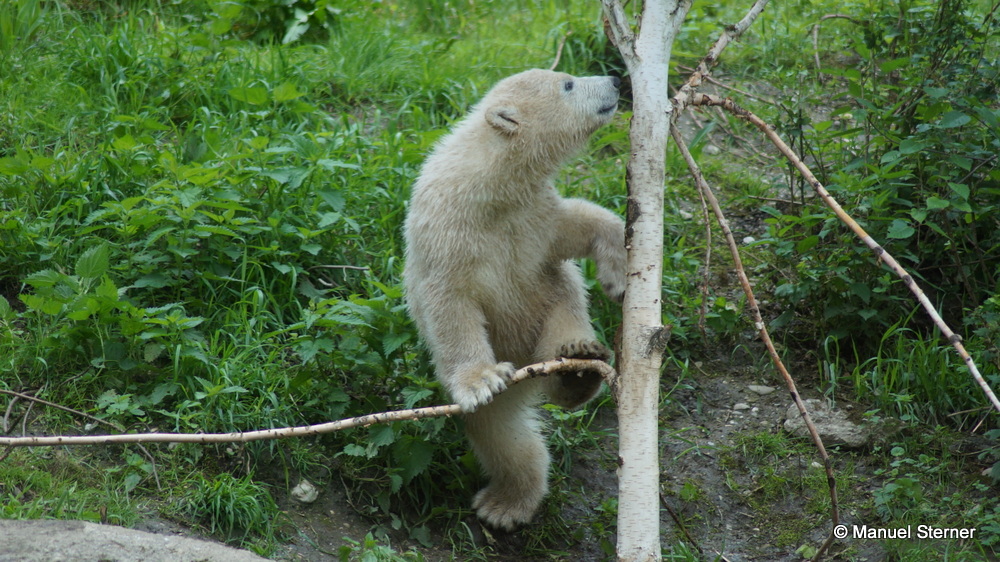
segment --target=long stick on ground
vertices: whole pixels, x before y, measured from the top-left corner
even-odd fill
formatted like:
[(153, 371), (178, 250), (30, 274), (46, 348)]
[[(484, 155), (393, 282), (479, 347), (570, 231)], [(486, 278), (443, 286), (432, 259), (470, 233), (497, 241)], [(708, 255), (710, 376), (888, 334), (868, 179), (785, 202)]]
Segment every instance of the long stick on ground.
[(705, 94), (696, 94), (692, 99), (692, 105), (701, 105), (722, 107), (734, 115), (752, 124), (762, 131), (809, 183), (824, 202), (875, 254), (877, 259), (884, 263), (898, 275), (914, 295), (946, 339), (956, 350), (965, 363), (970, 372), (996, 410), (1000, 413), (1000, 401), (982, 376), (973, 359), (962, 344), (962, 338), (951, 330), (911, 275), (852, 218), (843, 209), (796, 154), (767, 123), (749, 111), (737, 105), (731, 100)]
[[(14, 438), (0, 437), (0, 446), (25, 447), (159, 442), (164, 443), (204, 443), (245, 442), (317, 435), (347, 429), (397, 421), (456, 415), (463, 413), (461, 407), (455, 404), (372, 414), (331, 422), (307, 426), (279, 428), (254, 431), (213, 434), (156, 433), (80, 436), (27, 437)], [(614, 369), (604, 362), (595, 360), (562, 358), (527, 366), (516, 371), (509, 385), (531, 378), (567, 371), (597, 371), (613, 387), (617, 376)]]
[[(784, 379), (794, 402), (799, 411), (823, 461), (827, 477), (831, 501), (831, 529), (836, 527), (840, 520), (836, 483), (831, 460), (807, 410), (804, 405), (798, 392), (794, 380), (782, 362), (770, 336), (762, 317), (749, 280), (743, 267), (737, 244), (719, 203), (703, 175), (698, 165), (689, 151), (678, 128), (672, 123), (670, 132), (690, 171), (702, 196), (709, 203), (726, 238), (740, 283), (747, 297), (747, 303), (754, 321), (754, 325), (766, 347), (775, 366)], [(835, 539), (832, 529), (830, 534), (813, 559), (819, 560)]]

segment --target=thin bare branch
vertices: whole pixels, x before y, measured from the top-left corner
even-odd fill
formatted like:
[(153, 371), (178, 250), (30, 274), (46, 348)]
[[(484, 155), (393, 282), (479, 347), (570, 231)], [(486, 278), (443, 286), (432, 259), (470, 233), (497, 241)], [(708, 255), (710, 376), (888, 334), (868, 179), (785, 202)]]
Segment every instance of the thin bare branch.
[(814, 49), (814, 61), (818, 78), (822, 82), (826, 82), (826, 76), (822, 73), (820, 57), (819, 56), (819, 30), (823, 21), (837, 18), (846, 19), (853, 23), (857, 23), (857, 21), (850, 16), (839, 14), (829, 14), (821, 17), (819, 21), (814, 25), (811, 32)]
[(106, 425), (118, 431), (124, 431), (123, 427), (80, 411), (55, 403), (26, 394), (8, 390), (0, 389), (0, 394), (4, 394), (13, 396), (15, 400), (20, 399), (31, 401), (34, 403), (39, 403), (44, 405), (50, 407), (65, 411), (81, 417), (89, 419), (97, 423)]
[(874, 252), (878, 261), (884, 263), (900, 277), (941, 332), (944, 338), (954, 347), (974, 378), (996, 410), (1000, 413), (1000, 401), (982, 376), (972, 357), (963, 346), (961, 337), (952, 331), (911, 275), (852, 218), (843, 209), (796, 154), (768, 124), (752, 113), (736, 104), (731, 100), (703, 94), (696, 94), (692, 99), (692, 105), (719, 106), (740, 118), (752, 124), (762, 131), (778, 149), (793, 165), (806, 180), (829, 208)]
[(701, 85), (703, 79), (709, 75), (722, 52), (730, 42), (738, 38), (756, 20), (767, 4), (769, 0), (756, 0), (745, 16), (736, 25), (728, 26), (709, 51), (707, 55), (700, 61), (697, 67), (672, 100), (675, 118), (690, 104), (690, 99), (695, 90)]
[[(125, 434), (113, 435), (0, 438), (0, 446), (20, 447), (125, 443), (205, 443), (244, 442), (316, 435), (352, 428), (412, 419), (457, 415), (462, 413), (461, 407), (455, 404), (373, 414), (315, 425), (218, 434), (190, 434), (168, 433)], [(597, 371), (612, 386), (616, 385), (617, 374), (611, 366), (601, 361), (584, 359), (561, 358), (556, 360), (530, 365), (516, 371), (509, 385), (531, 378), (567, 371)]]
[[(747, 298), (748, 308), (754, 321), (754, 325), (766, 347), (775, 366), (784, 379), (794, 402), (799, 411), (823, 461), (827, 476), (831, 502), (831, 529), (836, 527), (840, 521), (836, 484), (831, 460), (806, 408), (799, 395), (794, 381), (779, 356), (763, 320), (748, 277), (743, 267), (737, 244), (719, 203), (686, 145), (677, 125), (671, 125), (671, 134), (682, 155), (703, 198), (708, 201), (726, 238), (740, 283)], [(817, 559), (828, 549), (834, 538), (832, 531), (817, 555)]]
[[(32, 406), (36, 403), (62, 410), (91, 420), (97, 423), (106, 425), (118, 431), (124, 431), (124, 428), (118, 425), (71, 408), (29, 395), (8, 390), (0, 389), (0, 394), (5, 394), (13, 396), (11, 403), (8, 408), (8, 414), (16, 400), (21, 399), (31, 401), (28, 410), (23, 416), (22, 435), (26, 434), (26, 426)], [(144, 446), (140, 445), (138, 447), (149, 462), (151, 467), (153, 476), (158, 490), (160, 489), (160, 483), (155, 458)], [(11, 445), (0, 459), (0, 462), (5, 459), (15, 445)]]
[(572, 35), (572, 31), (568, 31), (562, 38), (559, 43), (555, 57), (554, 61), (548, 70), (555, 70), (559, 63), (566, 43), (570, 35)]

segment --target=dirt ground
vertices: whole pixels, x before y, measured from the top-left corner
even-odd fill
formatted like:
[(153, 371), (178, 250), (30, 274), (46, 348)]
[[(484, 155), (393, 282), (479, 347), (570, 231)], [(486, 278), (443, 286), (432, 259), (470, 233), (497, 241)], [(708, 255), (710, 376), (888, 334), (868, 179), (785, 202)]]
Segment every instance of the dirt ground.
[[(661, 416), (661, 478), (662, 482), (661, 539), (664, 545), (682, 541), (700, 550), (704, 558), (737, 561), (792, 561), (804, 559), (797, 551), (803, 545), (819, 547), (832, 529), (829, 511), (823, 510), (828, 494), (820, 457), (805, 438), (793, 438), (795, 453), (757, 457), (746, 449), (748, 436), (781, 435), (787, 411), (793, 401), (768, 364), (740, 356), (731, 360), (696, 363), (696, 375), (680, 382), (671, 393)], [(316, 562), (338, 560), (336, 553), (346, 537), (359, 542), (373, 523), (355, 514), (341, 490), (329, 485), (314, 504), (302, 505), (284, 496), (278, 499), (297, 529), (295, 538), (281, 552), (278, 558)], [(617, 497), (617, 477), (613, 469), (617, 439), (606, 436), (603, 450), (584, 450), (574, 456), (569, 476), (552, 485), (575, 492), (572, 501), (559, 502), (559, 519), (568, 522), (589, 522), (605, 500)], [(564, 554), (530, 559), (524, 554), (531, 532), (485, 533), (472, 521), (478, 544), (492, 547), (491, 560), (564, 560), (585, 561), (610, 559), (604, 549), (614, 544), (614, 535), (599, 536), (597, 529), (584, 529), (557, 549)], [(433, 537), (438, 547), (426, 548), (400, 537), (391, 544), (399, 553), (412, 547), (430, 561), (456, 559), (441, 537)], [(860, 544), (840, 541), (833, 546), (832, 553), (845, 553), (851, 560), (882, 560), (884, 556), (878, 543)], [(835, 471), (849, 466), (853, 477), (872, 473), (860, 453), (831, 449)], [(617, 424), (613, 409), (605, 406), (595, 420), (595, 434), (606, 428), (614, 436)], [(863, 523), (854, 512), (844, 511), (843, 523)], [(865, 492), (856, 488), (841, 496), (854, 497)], [(790, 489), (774, 490), (774, 482), (785, 483)], [(838, 406), (850, 410), (852, 406), (839, 401)], [(456, 498), (455, 502), (468, 502), (471, 498)]]

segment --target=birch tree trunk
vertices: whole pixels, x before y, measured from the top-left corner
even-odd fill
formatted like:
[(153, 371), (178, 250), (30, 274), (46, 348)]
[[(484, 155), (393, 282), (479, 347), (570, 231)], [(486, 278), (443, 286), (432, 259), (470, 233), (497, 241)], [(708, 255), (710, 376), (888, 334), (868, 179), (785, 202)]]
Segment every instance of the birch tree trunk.
[(634, 33), (619, 1), (603, 0), (608, 35), (622, 54), (630, 74), (633, 94), (633, 114), (630, 133), (631, 153), (627, 167), (628, 200), (627, 207), (626, 244), (628, 251), (628, 276), (624, 304), (617, 393), (619, 425), (619, 472), (618, 559), (632, 561), (660, 560), (659, 519), (659, 453), (658, 432), (659, 376), (667, 330), (662, 326), (663, 200), (666, 149), (671, 111), (667, 78), (672, 42), (690, 6), (690, 0), (644, 0), (638, 34)]

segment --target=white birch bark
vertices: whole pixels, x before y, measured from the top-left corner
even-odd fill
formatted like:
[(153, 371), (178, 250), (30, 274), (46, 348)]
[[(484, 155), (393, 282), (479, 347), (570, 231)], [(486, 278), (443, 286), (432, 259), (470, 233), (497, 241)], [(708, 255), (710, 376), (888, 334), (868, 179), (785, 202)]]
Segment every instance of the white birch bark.
[(628, 275), (623, 311), (623, 325), (618, 367), (620, 375), (617, 387), (619, 426), (619, 474), (618, 559), (632, 561), (660, 560), (659, 519), (659, 457), (658, 426), (659, 376), (666, 334), (662, 325), (663, 199), (666, 148), (671, 110), (667, 80), (671, 46), (677, 31), (690, 5), (690, 0), (645, 0), (638, 33), (634, 33), (618, 0), (603, 0), (608, 35), (623, 55), (631, 77), (633, 96), (633, 114), (630, 133), (631, 153), (627, 167), (628, 189), (627, 225)]

